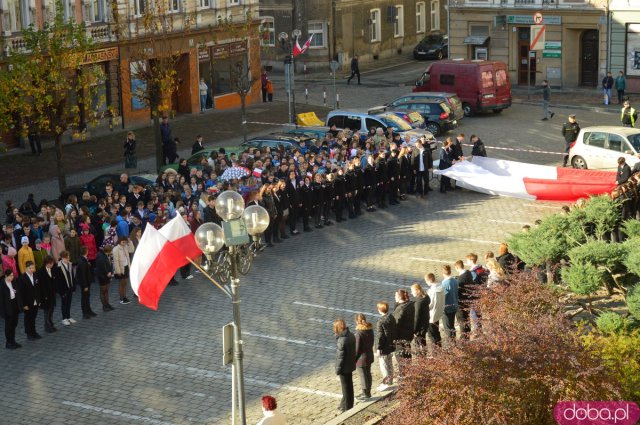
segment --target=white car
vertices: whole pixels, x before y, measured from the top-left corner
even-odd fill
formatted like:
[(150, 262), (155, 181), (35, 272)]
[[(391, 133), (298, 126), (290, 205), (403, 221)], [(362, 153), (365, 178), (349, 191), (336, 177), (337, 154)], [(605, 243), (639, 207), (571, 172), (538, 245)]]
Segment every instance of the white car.
[(622, 156), (631, 167), (640, 160), (636, 155), (640, 152), (640, 129), (618, 126), (598, 126), (582, 128), (576, 141), (572, 145), (569, 154), (570, 163), (574, 168), (583, 169), (608, 170), (616, 170), (618, 166), (617, 161)]

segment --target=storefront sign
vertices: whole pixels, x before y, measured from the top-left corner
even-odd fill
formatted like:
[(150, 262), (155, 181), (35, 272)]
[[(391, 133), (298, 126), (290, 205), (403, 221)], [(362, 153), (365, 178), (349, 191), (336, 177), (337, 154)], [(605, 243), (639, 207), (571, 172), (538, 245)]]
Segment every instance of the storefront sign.
[(108, 61), (115, 60), (119, 58), (119, 51), (117, 47), (111, 47), (92, 51), (85, 54), (81, 61), (81, 65)]
[(232, 55), (242, 53), (247, 51), (247, 45), (245, 41), (241, 41), (239, 42), (230, 43), (229, 46), (229, 53)]
[(561, 50), (543, 50), (543, 55), (542, 53), (543, 58), (561, 58)]
[(199, 49), (198, 52), (198, 58), (200, 62), (204, 62), (209, 61), (209, 49), (207, 48), (203, 48), (205, 49)]
[[(507, 24), (524, 25), (534, 25), (534, 17), (530, 15), (507, 15)], [(544, 15), (544, 25), (561, 25), (561, 16), (548, 16)]]
[(211, 49), (213, 58), (219, 58), (228, 56), (228, 45), (221, 45), (219, 46), (213, 46)]
[(544, 49), (547, 50), (561, 50), (561, 41), (546, 41), (544, 44)]

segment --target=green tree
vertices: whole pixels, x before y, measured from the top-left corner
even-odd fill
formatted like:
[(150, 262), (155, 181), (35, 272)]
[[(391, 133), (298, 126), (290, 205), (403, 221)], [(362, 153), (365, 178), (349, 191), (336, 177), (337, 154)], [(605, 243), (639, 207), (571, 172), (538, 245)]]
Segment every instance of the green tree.
[[(90, 105), (97, 93), (97, 87), (95, 83), (106, 78), (98, 67), (84, 65), (85, 56), (93, 49), (93, 42), (88, 36), (84, 24), (64, 20), (62, 2), (58, 0), (56, 4), (56, 13), (52, 23), (45, 23), (42, 29), (37, 29), (32, 26), (23, 30), (24, 49), (12, 52), (8, 59), (7, 68), (0, 79), (0, 100), (9, 96), (10, 102), (2, 101), (0, 125), (6, 130), (14, 129), (22, 136), (30, 132), (54, 137), (59, 189), (63, 191), (66, 187), (66, 177), (63, 158), (62, 137), (67, 130), (85, 127), (87, 123), (97, 119), (91, 110), (95, 105)], [(99, 99), (100, 104), (105, 99)]]
[[(593, 266), (597, 269), (601, 277), (601, 282), (610, 294), (616, 289), (623, 293), (626, 293), (626, 289), (619, 279), (620, 273), (625, 271), (623, 264), (627, 255), (627, 250), (626, 245), (618, 243), (610, 243), (600, 240), (589, 240), (587, 243), (573, 248), (569, 251), (569, 257), (572, 268)], [(571, 288), (586, 288), (585, 283), (580, 281), (579, 273), (570, 272), (563, 276), (563, 280), (569, 284)], [(565, 276), (568, 280), (564, 280)]]
[(603, 240), (621, 221), (620, 200), (612, 200), (608, 194), (599, 196), (591, 197), (584, 207), (584, 221), (589, 224), (594, 235), (598, 239)]

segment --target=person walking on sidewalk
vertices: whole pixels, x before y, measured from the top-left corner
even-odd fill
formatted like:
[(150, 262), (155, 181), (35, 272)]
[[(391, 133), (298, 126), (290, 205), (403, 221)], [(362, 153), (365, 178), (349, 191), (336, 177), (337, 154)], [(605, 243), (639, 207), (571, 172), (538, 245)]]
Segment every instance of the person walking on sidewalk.
[(568, 121), (563, 125), (562, 130), (562, 134), (565, 140), (565, 151), (563, 157), (563, 167), (567, 167), (569, 156), (569, 152), (572, 144), (576, 141), (580, 128), (576, 120), (576, 115), (572, 114), (568, 116)]
[(615, 87), (617, 91), (618, 99), (618, 104), (622, 104), (624, 100), (626, 85), (626, 79), (623, 71), (619, 71), (619, 75), (616, 77), (615, 82)]
[(621, 122), (624, 127), (634, 127), (637, 119), (637, 112), (634, 108), (630, 106), (630, 102), (626, 99), (621, 110)]
[(199, 84), (200, 105), (201, 109), (201, 114), (202, 112), (203, 114), (206, 109), (207, 98), (208, 90), (208, 86), (205, 81), (204, 78), (201, 78)]
[(347, 81), (347, 85), (348, 83), (349, 85), (352, 78), (357, 75), (358, 83), (359, 86), (361, 84), (360, 79), (360, 73), (359, 68), (358, 55), (354, 55), (354, 56), (351, 61), (351, 74)]
[(543, 80), (542, 84), (543, 90), (543, 104), (544, 118), (541, 119), (544, 121), (554, 117), (555, 113), (549, 111), (550, 99), (550, 95), (551, 91), (547, 80)]
[(261, 86), (262, 98), (262, 102), (265, 103), (267, 102), (267, 87), (269, 79), (266, 70), (263, 70), (261, 74)]
[(127, 138), (125, 141), (123, 146), (124, 150), (124, 158), (125, 168), (128, 169), (133, 168), (137, 168), (136, 144), (136, 140), (135, 135), (133, 131), (129, 131), (127, 134)]
[(611, 103), (612, 90), (614, 82), (611, 72), (607, 72), (607, 75), (603, 78), (602, 83), (604, 94), (604, 104), (607, 105)]

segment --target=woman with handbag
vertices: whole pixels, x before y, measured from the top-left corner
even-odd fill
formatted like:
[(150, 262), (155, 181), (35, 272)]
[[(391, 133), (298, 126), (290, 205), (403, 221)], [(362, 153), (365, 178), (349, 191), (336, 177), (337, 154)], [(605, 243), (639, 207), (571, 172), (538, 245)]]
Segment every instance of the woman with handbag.
[(125, 168), (128, 169), (133, 168), (137, 168), (136, 146), (136, 142), (135, 135), (131, 130), (127, 134), (127, 138), (123, 146), (124, 150)]

